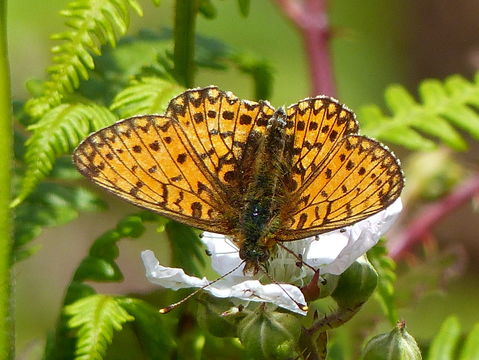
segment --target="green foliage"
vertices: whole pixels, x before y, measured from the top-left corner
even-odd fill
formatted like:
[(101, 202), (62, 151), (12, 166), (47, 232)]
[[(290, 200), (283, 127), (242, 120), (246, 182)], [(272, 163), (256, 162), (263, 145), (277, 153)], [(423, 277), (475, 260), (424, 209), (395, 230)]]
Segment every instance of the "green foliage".
[(456, 128), (468, 133), (475, 139), (479, 139), (479, 114), (472, 107), (479, 107), (479, 73), (473, 82), (469, 82), (458, 75), (450, 76), (443, 82), (436, 80), (424, 80), (419, 87), (420, 103), (416, 102), (412, 95), (399, 85), (394, 85), (388, 88), (385, 93), (385, 99), (388, 107), (393, 115), (389, 116), (383, 113), (377, 105), (364, 106), (359, 112), (359, 118), (361, 122), (363, 132), (367, 135), (383, 141), (400, 145), (413, 150), (427, 150), (435, 148), (435, 143), (424, 135), (438, 139), (455, 150), (466, 150), (467, 144), (463, 137), (457, 132)]
[(395, 301), (395, 296), (394, 283), (396, 279), (395, 268), (396, 266), (394, 260), (388, 256), (386, 247), (385, 246), (385, 240), (381, 239), (376, 246), (369, 250), (367, 254), (368, 258), (378, 273), (378, 284), (375, 293), (375, 297), (379, 302), (383, 311), (392, 325), (394, 325), (398, 319), (397, 311)]
[(111, 124), (116, 121), (116, 117), (106, 108), (92, 104), (62, 104), (49, 111), (42, 117), (38, 123), (28, 128), (33, 132), (31, 136), (26, 142), (26, 149), (24, 160), (27, 167), (23, 176), (20, 191), (13, 203), (13, 207), (17, 205), (28, 196), (38, 183), (50, 173), (57, 157), (69, 153), (84, 138), (91, 132)]
[(16, 208), (15, 215), (14, 240), (14, 258), (16, 262), (24, 259), (32, 254), (36, 248), (25, 248), (25, 246), (42, 232), (43, 228), (57, 226), (65, 224), (77, 218), (81, 212), (88, 212), (99, 211), (105, 208), (104, 204), (96, 195), (82, 187), (75, 187), (52, 183), (41, 183), (29, 197), (26, 201)]
[[(95, 240), (87, 255), (79, 265), (66, 292), (63, 304), (67, 306), (90, 297), (95, 294), (95, 290), (83, 282), (88, 280), (104, 282), (121, 281), (124, 277), (115, 261), (119, 254), (117, 242), (125, 237), (136, 238), (141, 236), (145, 229), (144, 223), (154, 221), (162, 222), (162, 218), (149, 212), (141, 212), (136, 214), (129, 215), (120, 220), (114, 228), (104, 233)], [(44, 359), (57, 359), (72, 358), (76, 339), (71, 333), (67, 317), (64, 312), (58, 320), (54, 334), (50, 334), (45, 350)], [(145, 316), (150, 317), (154, 321), (150, 310), (141, 304), (118, 297), (115, 301), (126, 309), (139, 323), (135, 325), (144, 330)], [(157, 341), (154, 335), (150, 334), (151, 340)], [(160, 327), (158, 322), (152, 329)], [(111, 335), (108, 340), (107, 345), (111, 342)], [(165, 343), (169, 341), (165, 339)], [(105, 337), (107, 334), (101, 336)]]
[(137, 214), (127, 216), (120, 221), (115, 228), (106, 232), (96, 239), (91, 248), (87, 257), (85, 257), (77, 269), (74, 276), (74, 281), (81, 282), (88, 280), (97, 281), (121, 281), (124, 277), (115, 261), (119, 254), (119, 250), (117, 244), (118, 241), (126, 237), (137, 238), (141, 236), (145, 229), (144, 222), (155, 220), (158, 216), (148, 212), (142, 212)]
[(441, 326), (438, 333), (432, 342), (428, 355), (427, 360), (451, 360), (456, 359), (455, 352), (456, 347), (458, 343), (460, 335), (460, 326), (459, 321), (456, 316), (451, 316), (445, 320)]
[(245, 17), (247, 17), (249, 13), (250, 9), (250, 0), (238, 0), (238, 4), (240, 11), (241, 14)]
[(202, 268), (205, 264), (205, 256), (197, 231), (185, 225), (170, 220), (165, 226), (165, 231), (169, 238), (173, 256), (173, 265), (184, 269), (186, 273), (198, 276), (202, 275)]
[(215, 39), (198, 36), (196, 40), (197, 47), (195, 55), (197, 66), (202, 67), (220, 70), (225, 69), (232, 66), (236, 67), (239, 71), (252, 78), (254, 86), (254, 99), (258, 100), (261, 99), (265, 100), (271, 98), (274, 73), (274, 69), (269, 59), (264, 58), (252, 53), (233, 48)]
[(117, 297), (116, 300), (135, 320), (132, 325), (139, 341), (146, 356), (150, 359), (171, 359), (171, 350), (174, 346), (174, 341), (172, 337), (172, 332), (167, 329), (165, 323), (165, 318), (158, 311), (158, 310), (142, 300), (126, 297)]
[(471, 331), (463, 338), (461, 331), (461, 326), (457, 317), (455, 316), (450, 316), (444, 320), (437, 334), (433, 339), (428, 352), (427, 360), (453, 360), (457, 359), (462, 360), (475, 360), (479, 358), (479, 322), (475, 323)]
[(136, 0), (74, 0), (68, 4), (67, 10), (62, 11), (62, 15), (66, 17), (66, 24), (70, 30), (54, 35), (52, 39), (64, 41), (52, 49), (54, 65), (48, 68), (49, 78), (44, 84), (43, 92), (41, 96), (29, 100), (26, 106), (28, 113), (35, 118), (41, 117), (51, 109), (59, 105), (66, 94), (70, 93), (79, 87), (80, 79), (88, 79), (90, 70), (94, 68), (93, 54), (99, 55), (101, 51), (101, 46), (105, 44), (115, 45), (118, 38), (126, 32), (129, 24), (129, 8), (133, 8), (140, 16), (143, 12)]
[(476, 323), (471, 331), (467, 336), (461, 351), (459, 360), (470, 360), (479, 359), (479, 323)]
[(103, 359), (108, 346), (111, 342), (113, 337), (113, 332), (121, 330), (124, 323), (135, 319), (112, 297), (98, 294), (83, 298), (70, 305), (65, 308), (65, 313), (72, 318), (68, 321), (68, 326), (72, 329), (77, 329), (77, 342), (75, 356), (75, 360), (90, 360)]
[(200, 0), (199, 4), (199, 8), (198, 11), (205, 17), (209, 19), (212, 19), (216, 17), (217, 13), (217, 11), (213, 4), (211, 0)]
[(176, 84), (157, 77), (141, 77), (143, 78), (133, 80), (130, 85), (118, 94), (111, 105), (111, 109), (119, 114), (121, 118), (129, 117), (140, 114), (155, 114), (153, 113), (163, 114), (171, 98), (180, 93), (185, 89)]

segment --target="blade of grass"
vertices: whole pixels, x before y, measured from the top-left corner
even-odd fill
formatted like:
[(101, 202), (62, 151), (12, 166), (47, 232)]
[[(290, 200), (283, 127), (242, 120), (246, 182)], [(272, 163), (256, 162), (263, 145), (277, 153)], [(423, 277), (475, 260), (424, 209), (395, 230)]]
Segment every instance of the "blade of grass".
[(10, 86), (10, 77), (7, 48), (6, 17), (7, 0), (0, 0), (0, 134), (1, 138), (0, 145), (0, 252), (0, 320), (0, 359), (9, 359), (13, 358), (13, 315), (12, 302), (10, 298), (11, 294), (11, 271), (10, 273), (12, 244), (11, 217), (9, 204), (11, 200), (11, 179), (12, 173), (11, 169), (13, 153), (12, 142), (13, 137)]

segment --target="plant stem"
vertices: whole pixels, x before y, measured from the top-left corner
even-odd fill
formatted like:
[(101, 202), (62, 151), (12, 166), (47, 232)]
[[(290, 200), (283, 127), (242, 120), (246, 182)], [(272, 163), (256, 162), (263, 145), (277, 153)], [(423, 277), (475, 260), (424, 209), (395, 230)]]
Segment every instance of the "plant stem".
[(389, 254), (393, 259), (398, 260), (404, 256), (410, 249), (413, 245), (421, 241), (431, 231), (432, 227), (443, 219), (448, 214), (467, 201), (471, 200), (474, 195), (479, 194), (479, 172), (465, 182), (449, 195), (424, 208), (419, 215), (415, 216), (415, 220), (405, 228), (405, 230), (389, 241)]
[(312, 84), (311, 95), (325, 94), (331, 96), (336, 96), (336, 91), (330, 53), (329, 42), (331, 34), (327, 16), (327, 12), (328, 0), (276, 0), (276, 1), (285, 14), (296, 26), (302, 35), (309, 63)]
[(7, 359), (13, 358), (14, 349), (13, 344), (13, 310), (11, 298), (12, 289), (10, 268), (12, 255), (11, 218), (11, 211), (9, 205), (11, 198), (11, 187), (13, 148), (11, 99), (10, 88), (10, 77), (7, 46), (6, 20), (7, 0), (0, 0), (0, 134), (1, 138), (0, 145), (0, 253), (0, 359)]
[(342, 325), (351, 319), (361, 308), (364, 303), (360, 303), (351, 308), (339, 308), (334, 312), (315, 322), (311, 327), (306, 330), (308, 334), (312, 335), (317, 332), (324, 332), (338, 327)]
[(194, 83), (194, 74), (195, 70), (194, 61), (195, 39), (195, 23), (199, 5), (199, 0), (177, 0), (175, 7), (174, 50), (174, 69), (178, 83), (187, 88), (193, 87)]

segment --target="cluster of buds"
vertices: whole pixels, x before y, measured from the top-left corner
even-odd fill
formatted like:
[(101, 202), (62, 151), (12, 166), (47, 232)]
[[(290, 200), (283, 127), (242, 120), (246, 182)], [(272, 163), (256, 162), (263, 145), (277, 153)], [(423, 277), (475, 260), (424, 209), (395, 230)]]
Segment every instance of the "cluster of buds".
[[(181, 269), (161, 266), (152, 251), (143, 251), (142, 256), (148, 279), (152, 282), (169, 289), (194, 288), (206, 290), (199, 297), (198, 322), (215, 336), (238, 337), (246, 350), (257, 359), (285, 359), (326, 349), (327, 336), (319, 336), (326, 332), (314, 306), (302, 306), (326, 297), (332, 297), (339, 307), (335, 315), (327, 319), (327, 328), (340, 326), (352, 317), (373, 292), (377, 283), (377, 273), (364, 255), (390, 227), (402, 209), (401, 202), (398, 200), (385, 210), (353, 225), (318, 236), (281, 244), (272, 255), (265, 267), (269, 273), (259, 272), (255, 274), (244, 273), (238, 250), (233, 241), (221, 234), (203, 233), (202, 240), (210, 255), (212, 267), (221, 278), (215, 281), (189, 276)], [(306, 339), (315, 338), (314, 344)]]

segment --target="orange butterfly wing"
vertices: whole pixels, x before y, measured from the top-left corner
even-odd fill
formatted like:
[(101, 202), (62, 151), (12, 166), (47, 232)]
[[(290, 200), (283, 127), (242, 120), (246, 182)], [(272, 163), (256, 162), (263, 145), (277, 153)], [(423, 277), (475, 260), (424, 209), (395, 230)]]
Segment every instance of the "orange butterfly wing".
[(136, 205), (156, 212), (200, 229), (227, 234), (231, 233), (232, 222), (238, 210), (236, 204), (232, 204), (236, 188), (232, 185), (234, 178), (230, 173), (240, 158), (251, 133), (261, 133), (265, 131), (268, 117), (275, 111), (265, 102), (248, 102), (240, 100), (230, 93), (221, 92), (215, 86), (202, 89), (190, 90), (173, 99), (168, 106), (167, 116), (147, 115), (126, 119), (91, 135), (74, 150), (74, 162), (81, 173), (103, 188)]
[(287, 114), (290, 120), (294, 121), (294, 131), (290, 130), (294, 137), (292, 149), (293, 154), (291, 178), (297, 186), (288, 196), (290, 200), (280, 214), (282, 226), (278, 238), (284, 241), (299, 239), (329, 231), (353, 224), (384, 209), (399, 197), (403, 184), (403, 178), (398, 161), (391, 152), (376, 141), (357, 135), (358, 126), (353, 113), (332, 99), (325, 97), (321, 97), (302, 101), (288, 108)]

